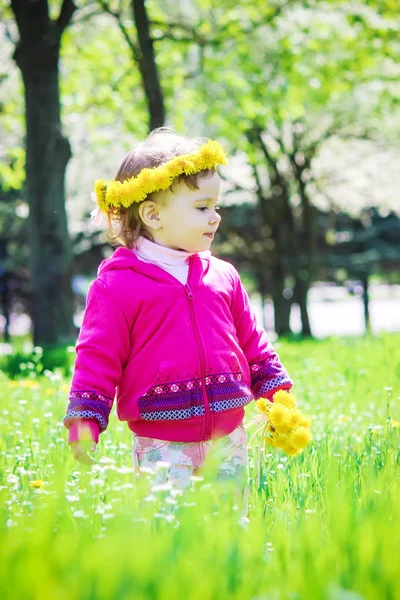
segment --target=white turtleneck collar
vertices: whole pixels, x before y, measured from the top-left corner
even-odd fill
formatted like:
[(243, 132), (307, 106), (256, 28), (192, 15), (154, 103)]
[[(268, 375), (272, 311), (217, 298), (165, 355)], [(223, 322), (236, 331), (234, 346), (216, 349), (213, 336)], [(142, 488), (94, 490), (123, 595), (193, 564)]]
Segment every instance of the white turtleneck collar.
[(195, 253), (191, 253), (184, 250), (177, 250), (157, 244), (141, 236), (136, 247), (135, 251), (139, 258), (147, 259), (152, 262), (154, 261), (171, 266), (179, 266), (188, 262), (188, 258)]
[(141, 236), (134, 250), (133, 250), (140, 260), (157, 265), (178, 279), (181, 283), (186, 284), (187, 280), (189, 265), (189, 257), (196, 253), (202, 256), (210, 256), (210, 251), (200, 252), (201, 253), (188, 252), (184, 250), (177, 250), (157, 244)]

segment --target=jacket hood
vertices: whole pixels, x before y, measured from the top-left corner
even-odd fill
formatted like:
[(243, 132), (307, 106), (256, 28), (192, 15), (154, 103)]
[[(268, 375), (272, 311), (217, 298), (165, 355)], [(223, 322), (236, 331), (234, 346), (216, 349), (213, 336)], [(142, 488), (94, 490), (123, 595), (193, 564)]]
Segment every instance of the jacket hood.
[[(115, 270), (130, 269), (147, 274), (149, 274), (149, 264), (139, 259), (136, 255), (134, 251), (124, 247), (119, 247), (114, 252), (111, 257), (103, 260), (98, 267), (97, 274), (98, 277), (106, 272)], [(212, 253), (208, 250), (206, 251), (194, 254), (193, 256), (202, 259), (204, 259), (209, 262)]]

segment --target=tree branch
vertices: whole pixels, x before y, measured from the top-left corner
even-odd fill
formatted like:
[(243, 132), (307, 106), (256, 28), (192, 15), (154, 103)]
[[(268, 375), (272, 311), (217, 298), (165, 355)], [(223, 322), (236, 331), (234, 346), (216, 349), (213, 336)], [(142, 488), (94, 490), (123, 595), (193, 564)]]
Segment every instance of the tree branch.
[(135, 61), (139, 64), (140, 58), (141, 53), (139, 47), (135, 44), (123, 22), (121, 12), (119, 11), (113, 11), (108, 3), (104, 0), (97, 0), (103, 11), (110, 15), (116, 19), (121, 32), (123, 35), (128, 45), (132, 52)]
[(261, 151), (275, 178), (279, 178), (280, 175), (277, 164), (277, 160), (273, 158), (268, 149), (261, 136), (261, 132), (259, 128), (255, 127), (250, 131), (248, 132), (247, 136), (251, 144), (257, 144)]
[(59, 16), (57, 20), (57, 26), (59, 31), (61, 35), (65, 29), (69, 24), (75, 11), (77, 10), (77, 6), (74, 4), (74, 0), (63, 0), (63, 1)]
[[(89, 9), (86, 13), (83, 8), (81, 9), (80, 9), (78, 13), (78, 17), (74, 19), (74, 23), (83, 23), (90, 20), (93, 17), (102, 15), (104, 11), (103, 11), (99, 8), (93, 8), (91, 12)], [(84, 9), (89, 7), (85, 6)]]
[[(156, 20), (152, 20), (149, 25), (167, 30), (161, 35), (154, 37), (155, 40), (170, 39), (178, 42), (193, 43), (197, 43), (202, 46), (207, 46), (220, 47), (232, 38), (229, 32), (230, 21), (218, 29), (218, 35), (210, 39), (206, 38), (197, 32), (201, 26), (201, 22), (194, 26), (189, 26), (182, 23)], [(287, 6), (291, 4), (290, 0), (285, 4), (278, 6), (272, 14), (266, 15), (258, 22), (252, 21), (250, 27), (241, 29), (239, 34), (246, 36), (256, 32), (258, 28), (271, 24)], [(183, 31), (187, 35), (180, 37), (171, 32), (171, 28)]]
[(18, 38), (15, 38), (10, 28), (8, 23), (5, 21), (3, 21), (4, 26), (5, 30), (6, 37), (12, 44), (16, 45), (18, 42)]
[[(242, 29), (241, 32), (245, 36), (255, 32), (258, 28), (263, 26), (270, 25), (282, 12), (286, 8), (292, 4), (295, 4), (295, 0), (287, 0), (287, 2), (276, 7), (274, 12), (268, 15), (264, 15), (262, 19), (258, 22), (252, 21), (250, 27), (246, 29)], [(231, 23), (232, 22), (228, 22), (221, 28), (219, 30), (222, 34), (218, 43), (221, 44), (225, 43), (226, 39), (223, 34), (227, 31)], [(228, 30), (228, 36), (230, 40), (230, 35)]]
[(218, 47), (221, 46), (221, 41), (214, 39), (210, 39), (206, 38), (197, 32), (198, 27), (191, 27), (184, 24), (170, 22), (166, 21), (153, 20), (149, 22), (151, 28), (158, 28), (163, 32), (160, 34), (152, 34), (155, 41), (160, 41), (165, 39), (169, 39), (179, 43), (197, 43), (200, 47), (209, 46), (214, 46)]

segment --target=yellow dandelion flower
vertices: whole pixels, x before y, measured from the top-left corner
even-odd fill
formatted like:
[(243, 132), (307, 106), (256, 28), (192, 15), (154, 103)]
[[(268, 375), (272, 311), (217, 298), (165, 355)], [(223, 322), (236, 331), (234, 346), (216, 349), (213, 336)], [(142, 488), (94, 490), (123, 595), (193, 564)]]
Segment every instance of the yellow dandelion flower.
[(205, 161), (210, 162), (214, 160), (215, 155), (215, 151), (211, 144), (206, 147), (204, 147), (202, 154), (202, 160)]
[(156, 186), (160, 189), (164, 189), (170, 186), (170, 175), (168, 171), (164, 169), (157, 172), (155, 172), (153, 176), (153, 180), (155, 185)]
[(300, 413), (299, 425), (304, 427), (309, 428), (311, 424), (312, 418), (308, 416), (306, 416)]
[(105, 202), (105, 199), (107, 188), (106, 182), (104, 180), (100, 179), (95, 182), (94, 189), (99, 204)]
[(290, 443), (294, 448), (301, 449), (308, 445), (311, 440), (311, 434), (310, 430), (302, 426), (293, 431), (290, 437)]
[(189, 159), (188, 159), (185, 166), (184, 173), (187, 175), (195, 174), (197, 171), (196, 164)]
[(273, 396), (274, 403), (277, 403), (285, 406), (289, 408), (294, 408), (296, 405), (296, 400), (293, 394), (290, 393), (284, 390), (278, 390)]
[(16, 382), (18, 383), (18, 387), (21, 387), (31, 389), (35, 389), (40, 388), (40, 384), (36, 381), (30, 380), (31, 379), (27, 379), (22, 381)]
[(169, 165), (167, 164), (166, 166), (171, 173), (175, 174), (175, 171), (178, 169), (182, 171), (187, 167), (187, 160), (185, 156), (180, 156), (175, 158), (174, 160), (174, 164)]
[(394, 420), (390, 422), (392, 428), (399, 428), (400, 426), (400, 421), (398, 421)]
[(288, 425), (291, 414), (288, 408), (279, 404), (274, 404), (269, 408), (268, 418), (271, 423), (276, 429), (284, 427)]
[(107, 204), (111, 204), (114, 206), (119, 206), (121, 203), (121, 201), (126, 193), (127, 189), (126, 186), (123, 190), (119, 190), (115, 183), (120, 183), (118, 182), (113, 182), (109, 184), (107, 191)]
[(291, 425), (289, 420), (286, 422), (281, 423), (283, 424), (277, 425), (275, 427), (276, 433), (281, 434), (288, 434), (292, 429)]
[(141, 184), (145, 185), (149, 184), (152, 180), (152, 178), (151, 169), (147, 168), (144, 168), (140, 173)]
[(264, 436), (265, 442), (268, 445), (273, 447), (277, 447), (276, 441), (278, 441), (274, 438), (269, 436)]
[(227, 164), (226, 155), (217, 141), (210, 141), (202, 147), (202, 160), (207, 164)]
[(272, 445), (277, 448), (281, 448), (285, 445), (286, 441), (286, 436), (283, 434), (274, 434), (271, 436), (272, 442), (271, 446)]
[(256, 402), (256, 406), (259, 411), (264, 414), (267, 414), (271, 405), (272, 405), (270, 401), (264, 398), (259, 398)]
[(299, 449), (295, 448), (288, 443), (286, 443), (282, 448), (285, 452), (287, 454), (290, 456), (294, 456), (299, 453)]
[(30, 487), (33, 488), (37, 489), (38, 488), (43, 489), (45, 485), (45, 482), (42, 480), (34, 480), (29, 483)]
[(115, 193), (117, 196), (117, 200), (119, 204), (127, 208), (130, 205), (128, 203), (140, 196), (141, 190), (138, 184), (134, 179), (130, 179), (124, 187), (119, 186), (115, 188)]
[(291, 428), (295, 429), (296, 428), (302, 425), (303, 425), (302, 420), (303, 415), (297, 410), (293, 410), (295, 411), (291, 411), (290, 424)]

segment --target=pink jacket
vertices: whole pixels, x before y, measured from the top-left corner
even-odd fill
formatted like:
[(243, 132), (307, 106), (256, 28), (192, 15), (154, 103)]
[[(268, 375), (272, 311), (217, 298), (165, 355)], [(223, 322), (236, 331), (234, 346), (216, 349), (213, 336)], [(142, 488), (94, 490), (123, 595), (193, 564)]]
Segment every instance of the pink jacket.
[(229, 434), (242, 422), (245, 407), (253, 398), (266, 397), (270, 399), (278, 389), (290, 389), (292, 384), (276, 353), (257, 323), (238, 273), (231, 263), (210, 256), (192, 255), (189, 259), (188, 283), (184, 285), (161, 267), (143, 262), (130, 249), (118, 248), (111, 257), (100, 264), (97, 277), (89, 288), (85, 313), (76, 348), (76, 358), (67, 412), (63, 422), (70, 431), (69, 442), (78, 440), (76, 423), (86, 420), (97, 443), (99, 434), (106, 429), (115, 394), (118, 419), (127, 422), (130, 429), (138, 435), (171, 441), (192, 442), (213, 439)]

